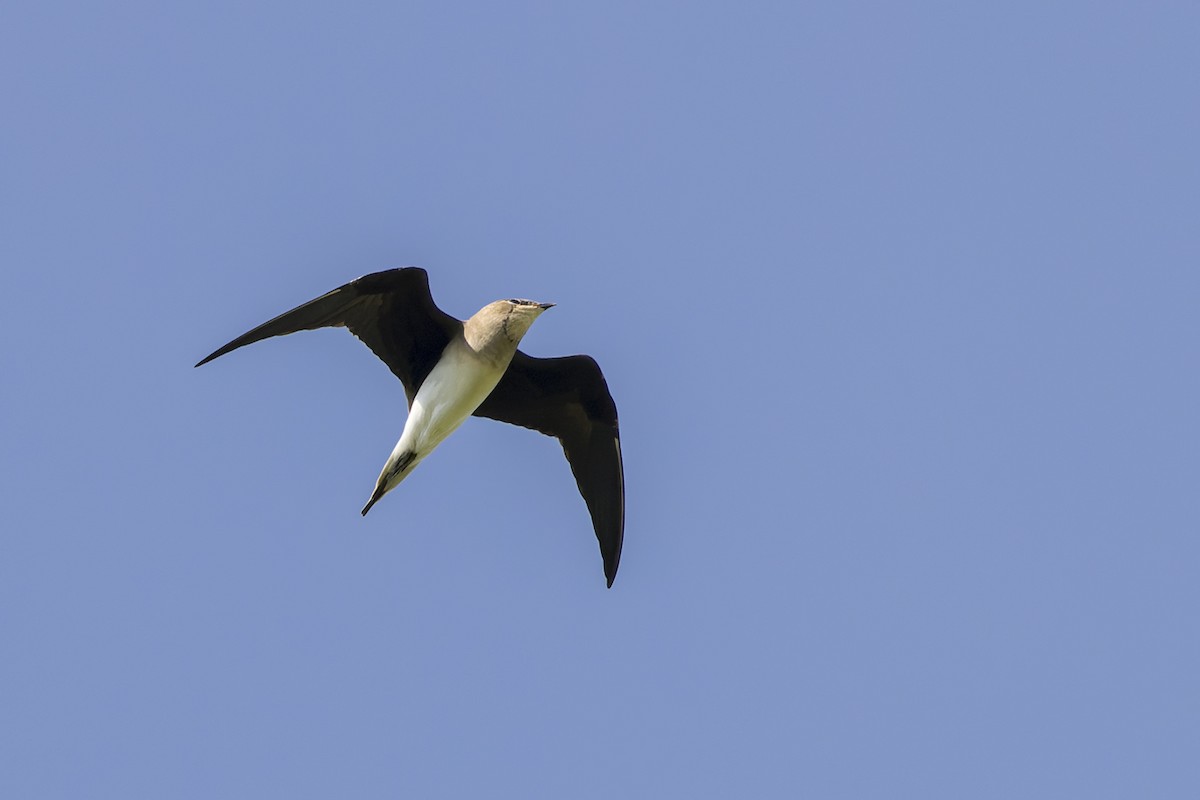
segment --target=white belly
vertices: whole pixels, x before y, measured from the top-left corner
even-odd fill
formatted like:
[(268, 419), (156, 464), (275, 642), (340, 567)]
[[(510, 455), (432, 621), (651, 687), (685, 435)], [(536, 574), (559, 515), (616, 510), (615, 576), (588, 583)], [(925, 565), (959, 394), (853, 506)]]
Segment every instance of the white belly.
[(413, 403), (402, 435), (394, 453), (415, 452), (417, 461), (423, 458), (463, 423), (487, 397), (503, 375), (504, 370), (480, 359), (464, 345), (454, 342), (447, 349), (442, 358), (421, 386)]

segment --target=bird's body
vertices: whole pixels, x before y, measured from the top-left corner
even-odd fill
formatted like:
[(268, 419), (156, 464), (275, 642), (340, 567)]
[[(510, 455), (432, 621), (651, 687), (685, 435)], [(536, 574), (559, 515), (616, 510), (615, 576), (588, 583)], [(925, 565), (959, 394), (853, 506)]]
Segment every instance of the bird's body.
[(463, 339), (451, 340), (438, 364), (422, 385), (409, 412), (403, 433), (396, 447), (397, 451), (407, 450), (416, 453), (418, 461), (430, 452), (465, 421), (494, 388), (502, 376), (504, 369), (491, 364), (469, 348)]
[[(403, 432), (377, 480), (376, 487), (362, 514), (366, 514), (381, 497), (400, 483), (430, 453), (468, 418), (490, 394), (503, 376), (516, 352), (520, 338), (532, 323), (550, 304), (515, 304), (511, 301), (498, 301), (485, 307), (463, 325), (463, 332), (450, 340), (433, 369), (422, 383), (411, 405)], [(509, 321), (514, 314), (520, 319), (516, 322)]]
[(518, 351), (517, 346), (536, 318), (553, 304), (505, 299), (488, 304), (464, 323), (440, 311), (432, 302), (424, 270), (405, 268), (365, 276), (257, 327), (202, 360), (197, 366), (240, 347), (270, 337), (318, 327), (345, 326), (366, 343), (404, 383), (410, 410), (401, 436), (385, 464), (362, 514), (403, 481), (423, 459), (473, 414), (524, 426), (559, 438), (591, 515), (604, 560), (607, 583), (611, 586), (619, 562), (624, 526), (623, 475), (616, 410), (599, 368), (587, 355), (537, 360)]
[(460, 338), (449, 343), (437, 365), (422, 384), (409, 410), (403, 432), (377, 480), (375, 491), (362, 511), (363, 516), (386, 493), (399, 484), (430, 453), (468, 418), (493, 389), (503, 375), (503, 371), (480, 357)]

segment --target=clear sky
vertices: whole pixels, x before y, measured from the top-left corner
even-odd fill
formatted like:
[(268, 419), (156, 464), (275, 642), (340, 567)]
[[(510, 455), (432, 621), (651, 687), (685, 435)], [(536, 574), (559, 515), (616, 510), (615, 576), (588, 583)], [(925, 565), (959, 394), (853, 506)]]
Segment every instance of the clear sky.
[[(1193, 3), (158, 3), (15, 2), (0, 25), (0, 242), (6, 297), (0, 356), (0, 794), (6, 798), (431, 797), (1194, 798), (1200, 796), (1200, 12)], [(428, 269), (436, 302), (460, 318), (503, 296), (557, 302), (524, 340), (531, 355), (594, 354), (621, 412), (628, 499), (624, 561), (609, 591), (586, 511), (555, 441), (487, 420), (470, 420), (364, 520), (358, 513), (404, 423), (403, 388), (360, 342), (335, 329), (266, 341), (194, 370), (192, 363), (246, 329), (363, 273), (414, 263)]]

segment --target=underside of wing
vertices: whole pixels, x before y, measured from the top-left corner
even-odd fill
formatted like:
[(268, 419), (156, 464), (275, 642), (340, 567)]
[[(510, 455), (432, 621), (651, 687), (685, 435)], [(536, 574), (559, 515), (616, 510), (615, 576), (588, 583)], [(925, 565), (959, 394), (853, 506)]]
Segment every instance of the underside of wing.
[(437, 308), (431, 297), (427, 274), (422, 268), (409, 267), (370, 274), (349, 283), (281, 315), (236, 338), (200, 361), (199, 366), (239, 348), (271, 337), (326, 327), (346, 327), (375, 353), (403, 383), (410, 404), (447, 344), (462, 328), (461, 322)]
[(616, 407), (599, 366), (588, 355), (544, 359), (531, 357), (518, 351), (502, 380), (473, 414), (532, 429), (559, 438), (581, 494), (589, 510), (602, 555), (607, 584), (611, 587), (618, 568), (623, 540), (624, 518), (624, 482)]

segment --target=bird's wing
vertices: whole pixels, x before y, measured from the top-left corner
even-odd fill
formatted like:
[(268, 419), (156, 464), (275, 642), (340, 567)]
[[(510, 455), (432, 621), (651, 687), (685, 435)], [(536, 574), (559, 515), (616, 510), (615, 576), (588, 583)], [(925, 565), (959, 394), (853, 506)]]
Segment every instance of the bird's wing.
[(346, 327), (378, 356), (403, 383), (410, 406), (421, 384), (433, 368), (446, 345), (462, 328), (462, 323), (439, 309), (432, 301), (426, 271), (415, 266), (375, 273), (359, 278), (275, 318), (238, 337), (200, 361), (199, 366), (243, 346), (271, 337), (325, 327)]
[(591, 516), (602, 555), (607, 583), (610, 588), (617, 572), (622, 547), (624, 523), (624, 482), (616, 407), (599, 366), (591, 357), (581, 355), (557, 358), (534, 358), (518, 351), (501, 381), (473, 414), (526, 427), (559, 439)]

